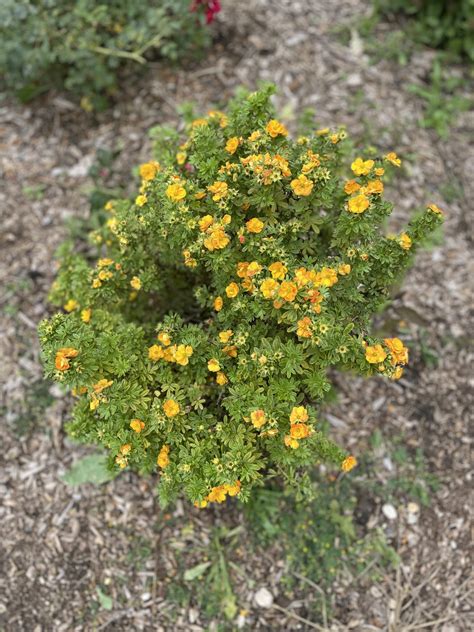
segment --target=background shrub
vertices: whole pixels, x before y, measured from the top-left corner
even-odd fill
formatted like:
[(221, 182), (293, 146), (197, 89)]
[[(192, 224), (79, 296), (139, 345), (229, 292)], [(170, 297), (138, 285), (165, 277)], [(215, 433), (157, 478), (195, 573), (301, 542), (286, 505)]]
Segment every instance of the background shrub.
[(69, 428), (72, 437), (104, 446), (109, 452), (109, 465), (117, 471), (130, 467), (143, 474), (161, 470), (159, 491), (163, 503), (182, 492), (200, 506), (232, 496), (248, 499), (251, 489), (269, 475), (278, 474), (297, 485), (302, 484), (301, 467), (325, 460), (349, 472), (356, 460), (325, 436), (316, 411), (329, 389), (328, 368), (399, 379), (409, 354), (399, 338), (376, 339), (369, 331), (373, 314), (387, 303), (391, 286), (409, 265), (415, 248), (441, 221), (441, 211), (432, 204), (398, 235), (385, 235), (385, 224), (393, 205), (384, 199), (382, 179), (389, 169), (399, 169), (401, 161), (394, 152), (354, 160), (347, 180), (345, 130), (322, 129), (293, 141), (271, 107), (272, 86), (252, 94), (242, 92), (230, 103), (227, 114), (216, 110), (188, 123), (184, 137), (169, 129), (154, 129), (156, 159), (139, 166), (141, 185), (135, 200), (111, 200), (104, 206), (110, 218), (90, 235), (99, 259), (77, 254), (66, 244), (60, 252), (60, 271), (51, 293), (51, 301), (65, 310), (41, 324), (40, 335), (47, 375), (70, 387), (78, 399)]
[(220, 8), (217, 1), (175, 0), (154, 0), (150, 2), (134, 2), (130, 0), (107, 0), (99, 2), (92, 0), (44, 0), (37, 2), (30, 0), (3, 0), (0, 4), (0, 71), (7, 87), (26, 100), (54, 86), (64, 86), (67, 90), (85, 97), (83, 103), (86, 108), (103, 104), (105, 96), (113, 93), (117, 87), (117, 71), (126, 63), (135, 63), (135, 68), (146, 63), (147, 58), (158, 55), (173, 60), (200, 49), (207, 42), (208, 34), (205, 25)]
[(413, 18), (410, 30), (413, 38), (418, 41), (433, 48), (444, 48), (458, 55), (465, 55), (474, 60), (474, 40), (473, 36), (474, 24), (474, 0), (376, 0), (375, 5), (381, 12), (391, 15), (401, 13)]

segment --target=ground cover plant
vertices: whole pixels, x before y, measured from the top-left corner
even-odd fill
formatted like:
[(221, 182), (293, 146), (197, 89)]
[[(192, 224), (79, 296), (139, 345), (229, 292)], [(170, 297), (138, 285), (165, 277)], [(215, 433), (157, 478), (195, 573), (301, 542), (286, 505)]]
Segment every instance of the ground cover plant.
[(393, 151), (348, 160), (344, 130), (317, 129), (313, 134), (291, 139), (285, 126), (277, 120), (270, 101), (272, 86), (253, 93), (240, 92), (225, 112), (215, 110), (188, 123), (184, 136), (168, 129), (154, 130), (156, 156), (139, 168), (141, 186), (136, 198), (107, 201), (108, 220), (90, 236), (98, 251), (95, 261), (65, 245), (60, 252), (60, 270), (50, 300), (64, 310), (40, 325), (40, 336), (47, 375), (70, 388), (77, 399), (69, 429), (72, 438), (105, 446), (109, 455), (109, 466), (117, 472), (128, 467), (145, 474), (160, 470), (159, 494), (163, 504), (182, 493), (200, 507), (235, 496), (245, 501), (268, 475), (280, 474), (288, 482), (304, 487), (301, 468), (324, 460), (347, 472), (357, 463), (355, 457), (329, 439), (318, 420), (318, 407), (330, 388), (328, 368), (399, 379), (409, 351), (398, 337), (379, 339), (370, 334), (371, 317), (387, 303), (391, 287), (409, 265), (416, 248), (442, 220), (441, 210), (433, 203), (399, 234), (386, 234), (385, 223), (393, 208), (383, 197), (383, 178), (388, 170), (398, 170), (402, 161)]
[(127, 0), (109, 0), (98, 3), (90, 0), (75, 2), (68, 0), (49, 0), (39, 3), (28, 0), (14, 1), (8, 0), (0, 5), (0, 75), (4, 76), (5, 85), (22, 99), (26, 100), (54, 86), (60, 86), (77, 95), (82, 95), (82, 104), (85, 109), (103, 106), (110, 95), (117, 91), (117, 72), (126, 64), (135, 64), (135, 71), (146, 63), (150, 56), (158, 56), (174, 61), (198, 50), (209, 40), (206, 26), (220, 9), (219, 0), (156, 0), (144, 3)]

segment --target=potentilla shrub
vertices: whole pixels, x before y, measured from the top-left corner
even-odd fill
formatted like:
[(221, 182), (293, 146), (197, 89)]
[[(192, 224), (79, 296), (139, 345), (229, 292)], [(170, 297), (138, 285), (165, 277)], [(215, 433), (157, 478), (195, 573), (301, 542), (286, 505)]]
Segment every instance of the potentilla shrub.
[(27, 99), (55, 85), (61, 86), (83, 97), (83, 106), (87, 109), (104, 102), (104, 94), (109, 95), (116, 90), (118, 70), (125, 64), (144, 65), (150, 54), (173, 60), (200, 49), (208, 40), (206, 24), (211, 22), (220, 8), (220, 0), (153, 0), (149, 2), (138, 2), (131, 0), (78, 0), (45, 0), (41, 2), (30, 0), (3, 0), (0, 4), (0, 74), (8, 87), (22, 98)]
[(241, 94), (229, 104), (227, 113), (213, 111), (189, 124), (183, 137), (163, 132), (156, 159), (140, 166), (141, 187), (135, 200), (112, 200), (105, 205), (111, 217), (90, 238), (100, 249), (98, 260), (91, 262), (67, 246), (62, 249), (59, 274), (50, 296), (64, 311), (41, 323), (40, 334), (47, 376), (69, 387), (77, 399), (69, 429), (72, 438), (101, 445), (108, 451), (112, 469), (132, 468), (142, 474), (160, 472), (159, 490), (163, 503), (181, 493), (200, 506), (235, 495), (246, 501), (252, 488), (270, 474), (281, 474), (292, 481), (305, 466), (324, 461), (349, 472), (357, 460), (322, 433), (317, 409), (329, 389), (328, 370), (333, 367), (367, 376), (378, 375), (398, 380), (409, 355), (400, 338), (376, 339), (370, 332), (371, 318), (388, 300), (390, 287), (407, 267), (417, 246), (442, 220), (440, 209), (432, 204), (398, 235), (384, 235), (383, 226), (393, 207), (384, 197), (384, 174), (401, 166), (396, 153), (354, 159), (349, 169), (345, 159), (345, 130), (322, 129), (293, 141), (270, 105), (271, 86), (253, 94)]

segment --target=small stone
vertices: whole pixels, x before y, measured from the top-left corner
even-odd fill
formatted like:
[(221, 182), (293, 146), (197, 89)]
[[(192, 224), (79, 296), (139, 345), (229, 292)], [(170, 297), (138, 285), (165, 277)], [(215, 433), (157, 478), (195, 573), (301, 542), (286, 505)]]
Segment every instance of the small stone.
[(141, 598), (143, 602), (149, 601), (151, 597), (151, 593), (147, 592), (146, 592), (141, 595)]
[(254, 595), (254, 600), (257, 605), (262, 608), (270, 608), (273, 603), (273, 596), (271, 592), (266, 588), (262, 586)]
[(395, 520), (397, 517), (397, 511), (393, 505), (388, 503), (387, 503), (383, 505), (382, 510), (383, 513), (388, 520)]

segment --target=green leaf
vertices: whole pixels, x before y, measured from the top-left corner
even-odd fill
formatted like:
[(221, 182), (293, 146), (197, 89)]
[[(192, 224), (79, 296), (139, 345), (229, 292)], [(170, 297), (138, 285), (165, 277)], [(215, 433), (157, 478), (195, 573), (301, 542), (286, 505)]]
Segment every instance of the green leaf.
[(202, 576), (207, 569), (211, 564), (209, 560), (208, 562), (204, 562), (197, 565), (191, 568), (186, 570), (183, 576), (185, 581), (191, 581), (198, 578)]
[(102, 484), (111, 480), (115, 477), (115, 473), (110, 471), (107, 467), (107, 459), (105, 455), (99, 453), (95, 453), (84, 457), (75, 463), (67, 473), (62, 478), (65, 483), (72, 486), (87, 483)]
[(106, 594), (98, 587), (96, 587), (96, 590), (98, 597), (99, 602), (101, 607), (106, 610), (110, 611), (113, 607), (113, 601), (111, 597)]

